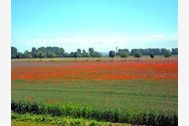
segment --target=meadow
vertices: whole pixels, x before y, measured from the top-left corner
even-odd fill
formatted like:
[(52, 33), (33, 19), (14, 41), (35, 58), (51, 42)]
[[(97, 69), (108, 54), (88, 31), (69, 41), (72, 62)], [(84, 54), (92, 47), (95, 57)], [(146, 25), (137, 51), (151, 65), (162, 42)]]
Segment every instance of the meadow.
[[(40, 59), (32, 59), (16, 60), (12, 61), (12, 77), (11, 75), (12, 83), (12, 103), (11, 108), (13, 113), (20, 113), (17, 115), (21, 115), (29, 113), (36, 115), (54, 116), (60, 117), (61, 116), (77, 119), (85, 119), (110, 122), (109, 126), (114, 123), (125, 124), (125, 123), (134, 124), (159, 125), (178, 125), (178, 80), (178, 65), (177, 58), (165, 59), (160, 57), (153, 60), (146, 58), (140, 59), (139, 61), (131, 58), (126, 61), (122, 59), (92, 59), (87, 60), (85, 59), (69, 59), (65, 61), (61, 59), (53, 59), (55, 60), (43, 59), (42, 63)], [(20, 123), (17, 121), (24, 121), (18, 119), (15, 123)], [(104, 124), (95, 124), (98, 125), (106, 125)]]

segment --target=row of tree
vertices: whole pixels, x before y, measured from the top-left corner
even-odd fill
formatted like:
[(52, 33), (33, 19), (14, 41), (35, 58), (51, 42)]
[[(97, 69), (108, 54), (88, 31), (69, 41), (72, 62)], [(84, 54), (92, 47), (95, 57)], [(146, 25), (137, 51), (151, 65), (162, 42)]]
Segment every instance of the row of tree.
[[(102, 57), (102, 55), (101, 53), (96, 51), (92, 48), (89, 48), (88, 51), (84, 50), (78, 49), (75, 51), (70, 53), (64, 52), (66, 51), (62, 48), (58, 47), (43, 47), (37, 48), (33, 47), (31, 51), (26, 50), (24, 53), (19, 52), (16, 47), (11, 47), (11, 58), (18, 58), (16, 59), (23, 58), (54, 58), (73, 57), (75, 58), (80, 57)], [(154, 57), (156, 55), (163, 55), (166, 57), (168, 57), (172, 55), (178, 55), (178, 48), (174, 48), (171, 50), (163, 48), (162, 49), (156, 48), (150, 48), (148, 49), (133, 49), (130, 51), (127, 49), (119, 49), (117, 52), (113, 50), (109, 51), (109, 57), (112, 57), (119, 56), (123, 58), (125, 58), (129, 56), (130, 55), (137, 57), (141, 57), (143, 55), (149, 55), (152, 57)]]
[(171, 51), (165, 48), (160, 48), (162, 49), (156, 48), (149, 48), (147, 49), (132, 49), (130, 53), (131, 55), (135, 55), (135, 53), (139, 51), (143, 54), (141, 55), (148, 55), (152, 54), (157, 55), (163, 55), (168, 52), (169, 52), (173, 55), (178, 55), (178, 48), (172, 48), (172, 50)]
[(114, 58), (112, 57), (119, 56), (122, 58), (125, 58), (129, 56), (130, 55), (131, 55), (139, 59), (141, 57), (144, 55), (148, 55), (152, 58), (154, 58), (156, 54), (157, 55), (164, 55), (164, 57), (170, 57), (172, 55), (178, 55), (178, 48), (172, 49), (172, 51), (171, 51), (167, 49), (163, 48), (164, 49), (132, 49), (130, 53), (128, 49), (119, 49), (117, 53), (113, 50), (109, 51), (109, 57)]
[(31, 51), (26, 50), (24, 53), (19, 52), (16, 47), (11, 47), (11, 58), (18, 58), (16, 59), (23, 58), (55, 58), (72, 57), (76, 58), (79, 57), (101, 57), (102, 55), (101, 53), (96, 51), (92, 48), (90, 48), (89, 47), (88, 52), (85, 50), (78, 49), (74, 52), (69, 53), (65, 52), (66, 51), (62, 48), (58, 47), (43, 47), (37, 48), (33, 47)]

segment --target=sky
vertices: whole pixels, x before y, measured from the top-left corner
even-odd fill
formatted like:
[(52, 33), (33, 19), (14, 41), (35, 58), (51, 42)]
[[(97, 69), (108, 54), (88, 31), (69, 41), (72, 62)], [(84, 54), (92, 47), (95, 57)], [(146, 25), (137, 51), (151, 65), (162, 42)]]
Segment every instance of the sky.
[(74, 51), (79, 48), (88, 50), (89, 47), (93, 47), (96, 51), (105, 52), (117, 48), (126, 48), (130, 49), (135, 48), (178, 48), (178, 0), (11, 0), (11, 36), (12, 46), (15, 46), (19, 51), (23, 52), (26, 50), (31, 50), (32, 47), (53, 46), (63, 47), (66, 52)]

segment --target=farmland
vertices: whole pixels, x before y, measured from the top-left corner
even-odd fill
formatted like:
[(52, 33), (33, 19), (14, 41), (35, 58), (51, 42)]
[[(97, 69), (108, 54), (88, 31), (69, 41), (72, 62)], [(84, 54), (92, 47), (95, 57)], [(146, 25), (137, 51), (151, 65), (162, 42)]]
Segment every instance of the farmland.
[[(154, 60), (146, 59), (137, 60), (129, 59), (127, 61), (118, 59), (112, 60), (101, 59), (91, 60), (72, 59), (65, 61), (56, 59), (51, 61), (47, 60), (29, 60), (31, 59), (23, 60), (18, 60), (12, 61), (12, 77), (11, 75), (12, 83), (12, 111), (19, 113), (29, 113), (46, 115), (71, 117), (76, 118), (95, 119), (93, 120), (103, 121), (135, 124), (172, 125), (177, 125), (178, 91), (178, 65), (177, 58), (169, 59), (171, 60), (158, 58)], [(36, 106), (36, 111), (33, 111), (32, 106)], [(83, 112), (88, 114), (82, 114)]]

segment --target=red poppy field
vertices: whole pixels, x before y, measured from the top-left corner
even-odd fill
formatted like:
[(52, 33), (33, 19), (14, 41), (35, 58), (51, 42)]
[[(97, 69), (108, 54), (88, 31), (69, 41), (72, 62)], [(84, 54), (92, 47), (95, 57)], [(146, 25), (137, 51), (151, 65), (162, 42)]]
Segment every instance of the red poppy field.
[(26, 62), (20, 63), (13, 63), (12, 66), (12, 80), (28, 80), (32, 81), (37, 80), (131, 80), (135, 79), (156, 80), (177, 80), (178, 76), (178, 68), (177, 70), (178, 65), (177, 61), (161, 61), (163, 62), (157, 61), (154, 62), (150, 61), (139, 61), (141, 62), (135, 61), (124, 62), (122, 61), (116, 61), (112, 62), (69, 62), (63, 63), (55, 62), (57, 63), (51, 62), (40, 63), (36, 62), (30, 63)]
[[(48, 105), (55, 105), (64, 106), (66, 105), (77, 106), (77, 108), (88, 107), (94, 108), (99, 110), (99, 119), (101, 118), (100, 113), (107, 109), (112, 110), (119, 110), (120, 118), (123, 118), (124, 122), (133, 123), (131, 117), (127, 118), (123, 116), (125, 112), (133, 118), (133, 114), (140, 113), (144, 113), (144, 119), (146, 113), (158, 113), (164, 115), (169, 115), (164, 117), (172, 119), (177, 116), (178, 102), (178, 63), (176, 59), (172, 60), (158, 60), (122, 61), (118, 60), (114, 61), (102, 61), (98, 62), (94, 61), (56, 62), (12, 62), (12, 71), (11, 75), (12, 83), (12, 101), (18, 103), (16, 102), (22, 101), (32, 103), (38, 103)], [(155, 114), (153, 118), (157, 118)], [(112, 121), (111, 119), (107, 121)], [(174, 114), (174, 116), (170, 115)], [(157, 115), (158, 119), (160, 119)]]

